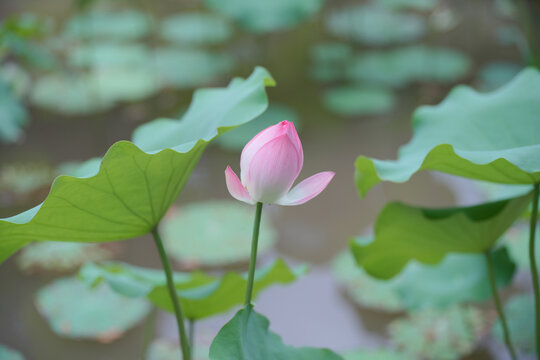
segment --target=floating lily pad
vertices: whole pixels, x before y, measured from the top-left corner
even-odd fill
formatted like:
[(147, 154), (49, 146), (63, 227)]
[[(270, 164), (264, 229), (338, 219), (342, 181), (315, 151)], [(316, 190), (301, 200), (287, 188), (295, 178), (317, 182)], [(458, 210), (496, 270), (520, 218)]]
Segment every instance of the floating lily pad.
[(197, 13), (182, 13), (170, 16), (163, 20), (161, 24), (161, 37), (165, 40), (178, 43), (195, 44), (216, 44), (225, 42), (230, 39), (233, 33), (232, 27), (229, 22), (222, 18), (213, 14)]
[(154, 62), (162, 84), (176, 88), (191, 88), (196, 86), (205, 85), (222, 77), (230, 72), (234, 65), (234, 61), (232, 57), (225, 53), (211, 52), (202, 50), (188, 49), (162, 48), (156, 50)]
[(523, 66), (514, 63), (502, 62), (494, 62), (486, 65), (480, 70), (479, 75), (479, 85), (482, 90), (488, 91), (492, 91), (497, 89), (511, 81), (523, 68)]
[(70, 50), (68, 56), (68, 61), (70, 65), (77, 67), (104, 68), (113, 67), (136, 66), (145, 66), (152, 62), (152, 57), (150, 52), (146, 46), (142, 44), (132, 43), (123, 43), (108, 41), (104, 42), (97, 42), (78, 46)]
[(540, 73), (534, 69), (526, 69), (510, 82), (495, 92), (482, 94), (464, 86), (454, 89), (442, 103), (436, 106), (425, 106), (418, 109), (413, 116), (414, 135), (411, 141), (400, 149), (398, 161), (386, 161), (376, 160), (361, 156), (357, 158), (355, 178), (358, 191), (362, 197), (376, 184), (382, 181), (405, 182), (415, 173), (423, 169), (434, 170), (478, 180), (507, 184), (533, 184), (540, 181), (540, 159), (537, 155), (540, 150), (540, 136), (538, 117), (540, 106), (537, 95), (540, 91)]
[(471, 66), (471, 59), (466, 55), (453, 49), (429, 47), (421, 45), (415, 45), (386, 51), (374, 51), (359, 55), (351, 61), (348, 71), (348, 77), (356, 81), (377, 83), (397, 87), (401, 87), (417, 81), (444, 83), (453, 83), (467, 74)]
[(34, 105), (48, 110), (66, 115), (82, 115), (94, 113), (107, 110), (113, 107), (114, 101), (100, 97), (89, 85), (87, 76), (71, 75), (52, 74), (41, 77), (37, 80), (32, 89), (31, 96), (31, 100)]
[(226, 1), (216, 0), (205, 0), (204, 2), (207, 7), (236, 21), (246, 30), (257, 34), (289, 29), (297, 25), (306, 19), (311, 17), (318, 13), (324, 3), (324, 0), (279, 0), (267, 1), (233, 0)]
[(71, 243), (67, 242), (38, 242), (25, 247), (21, 252), (17, 260), (19, 268), (24, 271), (44, 270), (47, 271), (67, 271), (76, 270), (85, 263), (92, 261), (96, 262), (112, 258), (114, 254), (112, 251), (98, 244)]
[(392, 110), (396, 102), (396, 98), (392, 91), (385, 88), (373, 86), (369, 87), (351, 86), (337, 87), (326, 91), (323, 98), (323, 103), (327, 109), (337, 114), (347, 116), (376, 115), (385, 113)]
[(332, 268), (334, 274), (352, 300), (361, 306), (392, 312), (401, 311), (405, 309), (405, 305), (399, 293), (396, 284), (400, 279), (396, 278), (389, 280), (381, 280), (371, 277), (361, 268), (357, 266), (351, 253), (347, 251), (341, 254), (334, 260)]
[(405, 354), (390, 350), (384, 350), (357, 350), (349, 352), (344, 355), (344, 360), (412, 360), (414, 359), (405, 355)]
[[(146, 360), (179, 360), (182, 356), (178, 343), (172, 343), (167, 341), (161, 340), (157, 340), (152, 343), (148, 349), (147, 353)], [(209, 347), (196, 346), (193, 352), (196, 356), (192, 360), (210, 360), (208, 355), (209, 351)]]
[(13, 142), (19, 139), (22, 135), (24, 126), (28, 123), (28, 114), (24, 106), (21, 101), (15, 93), (13, 88), (4, 80), (0, 78), (0, 141), (5, 142)]
[[(248, 224), (252, 224), (254, 217), (254, 211), (253, 207), (243, 205), (235, 201), (211, 201), (191, 204), (178, 208), (172, 208), (161, 223), (162, 236), (169, 255), (186, 266), (215, 266), (233, 263), (240, 261), (247, 261), (250, 256), (252, 229)], [(267, 218), (263, 215), (258, 246), (259, 254), (266, 252), (273, 246), (276, 240), (276, 233)]]
[(346, 77), (346, 69), (348, 62), (353, 56), (353, 48), (348, 44), (336, 42), (329, 42), (315, 45), (311, 51), (311, 56), (313, 63), (314, 63), (310, 72), (312, 77), (316, 80), (326, 82), (340, 80)]
[[(534, 354), (535, 346), (535, 326), (534, 322), (535, 317), (534, 313), (535, 311), (534, 298), (532, 294), (526, 294), (524, 295), (517, 295), (511, 298), (504, 307), (504, 310), (513, 344), (517, 349), (530, 354)], [(500, 322), (498, 319), (492, 328), (492, 332), (497, 339), (504, 345), (504, 341), (502, 327)]]
[(49, 165), (42, 163), (20, 162), (13, 163), (7, 163), (0, 167), (0, 191), (8, 191), (13, 192), (16, 194), (26, 194), (49, 185), (55, 175), (53, 170)]
[(486, 325), (483, 315), (479, 310), (471, 307), (454, 307), (443, 311), (432, 309), (428, 309), (410, 314), (407, 318), (395, 320), (389, 325), (389, 329), (392, 345), (402, 352), (415, 359), (446, 360), (456, 360), (472, 352), (485, 331)]
[(409, 9), (422, 11), (433, 10), (439, 4), (440, 0), (376, 0), (380, 3), (392, 9), (400, 10), (405, 9)]
[(341, 8), (331, 13), (326, 22), (326, 25), (330, 33), (336, 36), (351, 40), (368, 45), (383, 45), (397, 43), (405, 43), (420, 39), (426, 33), (426, 24), (422, 17), (412, 14), (394, 12), (382, 7), (367, 5), (355, 5)]
[(0, 345), (0, 360), (25, 360), (24, 356), (19, 352), (9, 348), (2, 345)]
[(97, 70), (89, 74), (87, 85), (91, 90), (93, 94), (103, 101), (111, 103), (137, 101), (147, 98), (156, 93), (159, 89), (159, 82), (151, 67), (139, 66), (141, 67), (120, 67)]
[(144, 299), (137, 299), (129, 298), (119, 295), (105, 285), (90, 289), (75, 277), (68, 277), (56, 281), (44, 287), (37, 292), (36, 304), (39, 311), (54, 332), (63, 337), (79, 339), (93, 339), (103, 342), (113, 341), (138, 323), (147, 315), (151, 308), (150, 304)]
[(301, 132), (301, 122), (299, 117), (294, 110), (284, 105), (273, 103), (260, 117), (229, 132), (220, 137), (216, 142), (218, 144), (224, 148), (234, 150), (240, 150), (256, 135), (262, 130), (283, 120), (288, 120), (293, 122), (297, 131)]
[(128, 40), (140, 39), (149, 33), (150, 29), (151, 20), (145, 13), (134, 10), (123, 10), (121, 11), (95, 11), (79, 15), (74, 17), (69, 20), (64, 29), (66, 35), (73, 38), (112, 38)]

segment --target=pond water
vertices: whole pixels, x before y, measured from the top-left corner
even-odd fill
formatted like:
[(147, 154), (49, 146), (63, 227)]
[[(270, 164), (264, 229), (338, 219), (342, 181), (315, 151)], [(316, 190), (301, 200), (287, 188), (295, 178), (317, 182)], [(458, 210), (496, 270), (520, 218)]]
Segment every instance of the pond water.
[[(255, 65), (263, 65), (272, 73), (279, 86), (268, 90), (271, 103), (285, 104), (297, 112), (302, 122), (301, 136), (306, 160), (300, 179), (319, 171), (334, 170), (337, 175), (326, 191), (314, 200), (300, 207), (265, 207), (278, 233), (277, 247), (265, 259), (282, 256), (292, 263), (309, 262), (312, 266), (311, 273), (292, 285), (271, 288), (263, 293), (256, 302), (256, 308), (271, 319), (271, 328), (281, 335), (286, 343), (299, 346), (312, 345), (342, 351), (363, 347), (373, 348), (387, 345), (386, 325), (398, 316), (357, 308), (341, 291), (330, 271), (330, 261), (347, 247), (350, 236), (369, 233), (378, 213), (387, 202), (397, 200), (424, 206), (446, 206), (481, 199), (468, 183), (421, 173), (405, 184), (383, 184), (376, 187), (362, 201), (357, 195), (353, 180), (355, 158), (360, 154), (381, 158), (395, 158), (397, 149), (411, 138), (411, 114), (420, 104), (437, 104), (454, 84), (417, 83), (397, 90), (398, 99), (393, 111), (373, 116), (341, 116), (333, 114), (322, 105), (321, 96), (330, 86), (315, 82), (307, 73), (312, 45), (332, 39), (324, 25), (324, 17), (349, 2), (328, 2), (320, 14), (289, 31), (257, 36), (239, 31), (228, 50), (240, 54), (243, 60), (234, 71), (235, 75), (247, 76)], [(134, 128), (142, 122), (162, 116), (176, 116), (189, 102), (191, 91), (168, 91), (140, 103), (118, 106), (102, 115), (85, 116), (80, 119), (61, 116), (31, 107), (31, 123), (23, 140), (15, 145), (0, 144), (0, 163), (23, 159), (35, 159), (55, 164), (65, 161), (82, 160), (101, 155), (115, 141), (129, 138)], [(13, 258), (0, 267), (0, 342), (21, 350), (30, 359), (140, 359), (145, 329), (143, 323), (112, 344), (65, 340), (52, 333), (35, 308), (34, 293), (57, 276), (47, 274), (27, 275), (18, 270)], [(521, 62), (515, 47), (499, 45), (494, 34), (495, 28), (504, 22), (493, 15), (492, 0), (455, 0), (441, 2), (458, 20), (456, 27), (446, 32), (432, 32), (420, 43), (449, 47), (463, 51), (471, 57), (474, 65), (460, 83), (475, 83), (477, 70), (491, 60)], [(222, 173), (228, 164), (239, 170), (239, 153), (211, 146), (206, 151), (177, 202), (178, 206), (207, 199), (229, 199)], [(0, 3), (0, 17), (23, 10), (64, 18), (73, 12), (71, 1), (5, 0)], [(121, 243), (121, 260), (143, 266), (160, 267), (158, 255), (149, 236)], [(145, 5), (160, 16), (179, 11), (204, 9), (198, 0), (180, 2), (161, 1)], [(20, 201), (0, 201), (0, 217), (9, 216), (43, 201), (46, 189)], [(202, 344), (209, 343), (221, 326), (231, 317), (232, 313), (197, 323), (196, 336)], [(499, 345), (485, 339), (467, 360), (505, 359), (506, 355)], [(173, 338), (177, 335), (173, 317), (159, 311), (156, 324), (156, 337)], [(224, 85), (226, 77), (212, 85)], [(456, 196), (456, 192), (465, 192), (468, 197)], [(358, 51), (366, 51), (369, 47), (357, 47)]]

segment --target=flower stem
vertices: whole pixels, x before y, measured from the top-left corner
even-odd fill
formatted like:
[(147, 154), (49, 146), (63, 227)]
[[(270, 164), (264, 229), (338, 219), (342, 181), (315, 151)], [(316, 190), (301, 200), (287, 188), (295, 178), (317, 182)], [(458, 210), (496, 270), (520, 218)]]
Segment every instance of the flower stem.
[(257, 252), (259, 233), (261, 217), (263, 204), (261, 201), (256, 204), (256, 210), (253, 231), (251, 249), (250, 265), (249, 266), (248, 281), (246, 291), (245, 301), (244, 303), (246, 306), (251, 304), (252, 295), (254, 279), (256, 264)]
[(190, 348), (187, 334), (185, 328), (184, 319), (182, 311), (175, 287), (170, 263), (165, 250), (160, 236), (156, 228), (151, 231), (160, 256), (161, 260), (166, 276), (169, 293), (172, 302), (176, 317), (178, 327), (182, 357), (183, 360), (191, 360)]
[(498, 313), (503, 332), (504, 339), (512, 360), (517, 360), (516, 352), (511, 341), (509, 330), (507, 324), (506, 318), (501, 304), (500, 298), (498, 294), (495, 276), (493, 262), (489, 251), (485, 253), (485, 255), (488, 269), (489, 273), (490, 282), (492, 293), (492, 295), (496, 309)]
[(540, 289), (538, 271), (535, 254), (535, 239), (538, 210), (540, 183), (534, 185), (532, 204), (532, 208), (530, 220), (530, 228), (529, 251), (529, 256), (535, 301), (535, 327), (537, 359), (540, 359)]

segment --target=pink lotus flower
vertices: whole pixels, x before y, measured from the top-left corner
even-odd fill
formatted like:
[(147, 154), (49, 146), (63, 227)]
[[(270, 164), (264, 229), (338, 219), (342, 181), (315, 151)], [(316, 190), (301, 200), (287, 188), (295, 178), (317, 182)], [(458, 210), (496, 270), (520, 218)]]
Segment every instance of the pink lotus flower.
[(259, 202), (270, 204), (288, 205), (289, 206), (302, 204), (310, 200), (322, 192), (336, 174), (330, 171), (318, 173), (306, 179), (291, 189), (303, 166), (303, 151), (301, 142), (292, 122), (288, 121), (283, 121), (262, 131), (253, 138), (243, 149), (240, 162), (241, 181), (228, 165), (225, 171), (226, 183), (231, 196), (239, 200), (251, 204)]

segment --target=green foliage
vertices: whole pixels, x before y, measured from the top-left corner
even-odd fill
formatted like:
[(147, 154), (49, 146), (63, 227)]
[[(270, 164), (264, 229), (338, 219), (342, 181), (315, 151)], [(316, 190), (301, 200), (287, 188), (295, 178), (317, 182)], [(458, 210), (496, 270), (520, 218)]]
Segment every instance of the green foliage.
[(378, 0), (378, 2), (392, 9), (400, 10), (403, 9), (407, 9), (423, 11), (433, 10), (439, 4), (439, 0)]
[(55, 180), (45, 201), (36, 207), (13, 217), (0, 220), (0, 261), (4, 260), (29, 242), (44, 240), (87, 242), (98, 242), (123, 240), (149, 233), (158, 223), (182, 189), (208, 142), (220, 134), (256, 117), (266, 109), (268, 102), (264, 86), (275, 84), (265, 69), (257, 68), (248, 79), (234, 79), (227, 88), (205, 89), (195, 92), (191, 106), (181, 120), (159, 119), (139, 127), (133, 135), (133, 143), (126, 141), (117, 142), (108, 150), (101, 162), (90, 160), (91, 166), (83, 178), (60, 176)]
[(393, 321), (389, 326), (391, 339), (391, 343), (400, 351), (415, 359), (446, 360), (458, 360), (463, 356), (472, 352), (483, 333), (486, 325), (482, 313), (478, 310), (471, 307), (453, 307), (441, 312), (440, 310), (428, 309), (411, 314), (406, 318)]
[[(530, 354), (534, 354), (535, 345), (534, 304), (534, 298), (532, 294), (526, 294), (524, 295), (517, 295), (511, 298), (505, 306), (504, 310), (513, 344), (522, 351)], [(500, 320), (496, 321), (491, 330), (497, 339), (503, 344), (504, 344), (503, 332)]]
[(376, 160), (361, 156), (356, 161), (356, 185), (361, 196), (365, 195), (371, 187), (381, 181), (405, 182), (416, 172), (423, 169), (440, 171), (455, 175), (493, 182), (512, 184), (532, 184), (540, 181), (540, 158), (536, 155), (540, 148), (540, 134), (537, 115), (540, 111), (540, 104), (537, 100), (537, 95), (540, 91), (540, 73), (533, 69), (525, 69), (514, 80), (497, 91), (486, 94), (481, 94), (465, 86), (456, 87), (440, 105), (420, 107), (414, 114), (413, 119), (414, 134), (411, 141), (400, 149), (398, 161), (386, 161)]
[(61, 242), (42, 242), (31, 244), (23, 249), (17, 259), (18, 267), (24, 271), (34, 271), (38, 270), (51, 271), (61, 271), (63, 272), (75, 270), (88, 261), (101, 261), (109, 259), (113, 257), (113, 251), (104, 247), (99, 244), (92, 244)]
[[(165, 341), (159, 340), (155, 340), (150, 346), (147, 351), (146, 360), (176, 360), (180, 359), (182, 355), (179, 347), (177, 343), (170, 343)], [(196, 346), (193, 352), (195, 354), (193, 360), (209, 360), (208, 353), (208, 348), (204, 347)]]
[(511, 81), (522, 69), (524, 67), (516, 63), (502, 62), (491, 62), (482, 67), (482, 68), (479, 72), (479, 85), (482, 90), (488, 91), (492, 91), (497, 89)]
[(139, 43), (123, 43), (115, 41), (102, 41), (83, 44), (77, 46), (70, 51), (68, 55), (68, 64), (74, 67), (99, 68), (134, 66), (148, 66), (152, 61), (152, 55), (147, 46)]
[(390, 350), (356, 350), (351, 352), (344, 354), (344, 360), (413, 360), (413, 359), (401, 353)]
[[(252, 208), (236, 201), (212, 201), (190, 204), (183, 207), (173, 208), (161, 222), (161, 233), (168, 254), (186, 267), (191, 268), (202, 266), (216, 266), (249, 260), (252, 229), (245, 225), (253, 221), (253, 213)], [(266, 217), (262, 222), (258, 253), (260, 254), (268, 250), (274, 245), (277, 235)]]
[[(244, 291), (247, 285), (247, 275), (234, 272), (227, 272), (222, 277), (211, 276), (199, 271), (189, 273), (174, 273), (174, 280), (185, 318), (191, 319), (199, 319), (225, 312), (240, 304), (244, 301)], [(132, 266), (122, 263), (108, 263), (101, 265), (87, 264), (80, 270), (79, 277), (88, 285), (94, 286), (104, 281), (117, 293), (130, 297), (147, 297), (155, 306), (173, 313), (173, 307), (168, 292), (165, 275), (161, 270), (148, 269)], [(256, 271), (253, 294), (255, 296), (266, 287), (276, 284), (284, 284), (292, 282), (308, 270), (304, 265), (291, 270), (284, 261), (280, 259)]]
[(57, 280), (39, 290), (37, 294), (36, 303), (38, 310), (55, 333), (63, 337), (81, 339), (93, 339), (104, 342), (109, 342), (118, 338), (126, 331), (141, 321), (150, 311), (151, 307), (145, 299), (131, 299), (117, 294), (106, 286), (100, 286), (94, 289), (90, 289), (74, 277), (70, 277)]
[(133, 40), (141, 38), (147, 35), (150, 30), (151, 19), (145, 14), (136, 10), (108, 11), (96, 11), (87, 12), (71, 18), (65, 26), (64, 33), (67, 37), (79, 39), (88, 39), (101, 38), (125, 40)]
[(258, 133), (268, 127), (275, 124), (280, 121), (284, 120), (288, 120), (293, 122), (297, 131), (301, 133), (302, 124), (301, 120), (296, 112), (288, 106), (278, 104), (274, 103), (270, 105), (266, 111), (256, 119), (237, 128), (225, 134), (217, 139), (215, 142), (225, 149), (234, 150), (240, 150)]
[(225, 2), (220, 0), (204, 0), (205, 5), (212, 10), (222, 14), (234, 20), (247, 31), (258, 34), (290, 29), (294, 27), (306, 19), (311, 17), (318, 13), (324, 3), (324, 0), (284, 0), (262, 1), (240, 0), (230, 0)]
[(333, 42), (329, 42), (327, 43), (321, 43), (314, 46), (311, 51), (311, 57), (314, 63), (312, 68), (310, 71), (311, 75), (315, 80), (323, 82), (330, 82), (340, 80), (345, 78), (347, 67), (350, 61), (353, 57), (353, 50), (351, 46), (345, 43)]
[(381, 87), (372, 86), (368, 87), (350, 86), (332, 88), (325, 93), (323, 99), (323, 104), (331, 111), (337, 114), (347, 116), (372, 115), (376, 115), (388, 112), (395, 106), (396, 99), (392, 91)]
[(469, 57), (458, 51), (446, 48), (430, 47), (422, 45), (414, 45), (383, 51), (374, 51), (359, 55), (351, 60), (347, 73), (348, 78), (356, 81), (376, 83), (396, 87), (403, 87), (417, 81), (440, 83), (451, 83), (463, 77), (471, 69), (471, 61)]
[(162, 38), (168, 41), (185, 44), (216, 44), (225, 42), (231, 38), (233, 34), (233, 30), (229, 22), (220, 17), (212, 14), (198, 13), (179, 13), (168, 17), (162, 21), (160, 32)]
[(214, 340), (210, 348), (210, 359), (215, 360), (227, 360), (231, 359), (244, 360), (258, 359), (263, 360), (279, 359), (284, 360), (324, 360), (328, 359), (337, 360), (342, 359), (342, 357), (327, 349), (305, 348), (296, 348), (285, 345), (278, 335), (269, 331), (269, 321), (263, 316), (254, 311), (251, 305), (237, 312), (233, 319), (228, 322), (220, 331)]
[(373, 241), (367, 245), (356, 241), (351, 241), (351, 249), (358, 263), (371, 275), (379, 278), (388, 279), (398, 274), (409, 261), (414, 260), (428, 264), (434, 264), (440, 262), (446, 254), (453, 252), (462, 253), (483, 253), (493, 248), (500, 237), (525, 210), (531, 198), (529, 194), (524, 196), (475, 206), (439, 209), (423, 209), (399, 203), (391, 203), (386, 206), (379, 215), (375, 225), (375, 236)]
[(13, 142), (19, 139), (22, 134), (23, 128), (28, 122), (28, 114), (24, 106), (19, 98), (15, 93), (13, 88), (0, 77), (0, 141), (5, 142)]
[[(397, 311), (430, 307), (441, 308), (472, 301), (484, 301), (491, 297), (489, 274), (486, 265), (486, 260), (484, 254), (447, 254), (438, 265), (426, 265), (418, 263), (411, 263), (404, 269), (402, 273), (389, 280), (381, 280), (370, 276), (361, 268), (356, 266), (352, 254), (347, 252), (337, 257), (333, 264), (333, 272), (348, 294), (355, 302), (363, 306), (388, 311)], [(509, 257), (505, 247), (496, 250), (492, 256), (495, 264), (497, 285), (502, 288), (510, 283), (514, 274), (515, 266)], [(369, 240), (357, 238), (357, 242)]]
[(3, 360), (25, 360), (24, 356), (20, 353), (19, 352), (6, 347), (2, 345), (0, 345), (0, 359)]
[(326, 22), (326, 26), (331, 34), (337, 36), (368, 45), (385, 45), (395, 43), (404, 43), (420, 39), (426, 31), (426, 27), (424, 21), (420, 16), (412, 14), (393, 12), (381, 7), (369, 5), (354, 5), (343, 7), (331, 13)]
[[(510, 255), (520, 269), (525, 270), (530, 270), (529, 252), (529, 248), (530, 226), (528, 222), (522, 221), (517, 223), (504, 234), (502, 241), (508, 247)], [(540, 247), (536, 246), (535, 249), (535, 255), (538, 263), (540, 259)], [(536, 230), (536, 235), (535, 239), (540, 239), (540, 223), (537, 223)]]
[(54, 170), (46, 164), (42, 163), (16, 162), (12, 163), (5, 163), (0, 168), (0, 191), (12, 192), (18, 195), (26, 194), (48, 186), (54, 177)]

